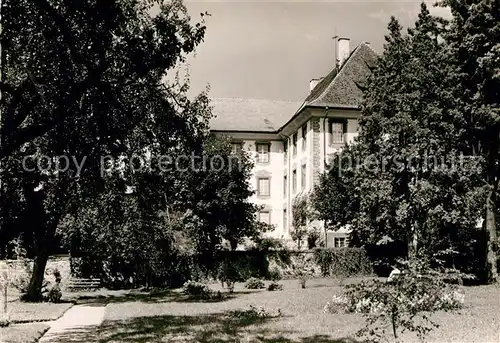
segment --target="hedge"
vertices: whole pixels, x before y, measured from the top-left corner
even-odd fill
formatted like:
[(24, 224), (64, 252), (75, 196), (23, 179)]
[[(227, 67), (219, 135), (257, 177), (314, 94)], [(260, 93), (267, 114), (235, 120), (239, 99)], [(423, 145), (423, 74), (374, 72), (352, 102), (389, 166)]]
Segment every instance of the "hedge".
[(343, 277), (369, 275), (373, 273), (373, 270), (371, 262), (366, 252), (363, 248), (344, 247), (342, 248), (319, 248), (314, 250), (314, 259), (321, 269), (323, 276), (339, 276)]

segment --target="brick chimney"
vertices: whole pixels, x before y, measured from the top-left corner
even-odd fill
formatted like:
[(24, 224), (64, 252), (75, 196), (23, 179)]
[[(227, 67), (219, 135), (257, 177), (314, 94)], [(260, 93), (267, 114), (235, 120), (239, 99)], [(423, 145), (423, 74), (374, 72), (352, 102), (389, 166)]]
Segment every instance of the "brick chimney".
[(338, 56), (339, 65), (341, 66), (349, 56), (350, 54), (350, 39), (341, 37), (342, 38), (338, 38), (337, 54)]

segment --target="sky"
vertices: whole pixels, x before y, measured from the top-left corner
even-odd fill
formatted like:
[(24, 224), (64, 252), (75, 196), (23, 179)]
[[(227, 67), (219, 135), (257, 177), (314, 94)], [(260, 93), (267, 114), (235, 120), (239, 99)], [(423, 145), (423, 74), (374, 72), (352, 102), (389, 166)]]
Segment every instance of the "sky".
[[(201, 12), (207, 11), (210, 15), (206, 20), (207, 31), (203, 42), (198, 46), (194, 55), (189, 57), (182, 69), (187, 70), (190, 76), (191, 94), (197, 94), (210, 85), (209, 97), (226, 97), (302, 101), (309, 92), (309, 80), (324, 76), (332, 69), (334, 62), (334, 35), (350, 38), (351, 50), (362, 41), (369, 42), (373, 49), (379, 52), (383, 51), (384, 36), (387, 32), (387, 25), (391, 15), (396, 16), (405, 27), (414, 23), (419, 11), (420, 0), (378, 1), (373, 0), (337, 1), (333, 0), (315, 1), (199, 1), (185, 0), (186, 6), (193, 20), (197, 20)], [(430, 9), (433, 14), (447, 16), (447, 10), (442, 8)]]

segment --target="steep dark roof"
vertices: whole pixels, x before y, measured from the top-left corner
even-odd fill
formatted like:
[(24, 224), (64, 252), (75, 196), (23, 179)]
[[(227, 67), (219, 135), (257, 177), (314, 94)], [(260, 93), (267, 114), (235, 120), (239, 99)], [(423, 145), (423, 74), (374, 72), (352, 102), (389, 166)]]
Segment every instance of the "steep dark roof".
[(212, 98), (211, 103), (215, 117), (211, 119), (210, 124), (211, 130), (220, 131), (242, 131), (275, 132), (289, 119), (301, 104), (300, 102), (257, 99), (227, 98)]
[(365, 84), (371, 72), (370, 68), (374, 66), (377, 58), (376, 52), (365, 43), (361, 43), (350, 55), (338, 71), (334, 69), (320, 82), (316, 86), (305, 100), (304, 106), (321, 106), (355, 108), (359, 108), (363, 97), (362, 90), (358, 87)]
[(213, 107), (213, 113), (217, 116), (210, 121), (210, 130), (222, 131), (278, 132), (306, 107), (321, 107), (359, 109), (363, 96), (362, 91), (359, 87), (365, 84), (370, 73), (370, 68), (375, 65), (378, 54), (365, 43), (361, 43), (351, 53), (339, 70), (334, 69), (320, 81), (303, 102), (284, 101), (257, 99), (225, 98), (213, 98), (211, 102)]

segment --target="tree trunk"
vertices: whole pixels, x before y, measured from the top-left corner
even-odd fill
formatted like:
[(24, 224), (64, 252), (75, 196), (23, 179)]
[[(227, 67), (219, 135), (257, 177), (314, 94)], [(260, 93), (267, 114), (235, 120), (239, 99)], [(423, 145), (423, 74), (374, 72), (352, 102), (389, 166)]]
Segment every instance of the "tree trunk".
[(42, 300), (42, 294), (41, 292), (44, 278), (45, 270), (48, 259), (48, 251), (46, 246), (44, 246), (39, 248), (36, 257), (35, 255), (33, 270), (28, 289), (27, 293), (23, 296), (23, 300), (28, 301), (37, 302)]
[(494, 245), (495, 246), (497, 242), (496, 227), (495, 213), (496, 205), (496, 187), (494, 187), (488, 195), (486, 202), (486, 218), (485, 222), (486, 238), (486, 261), (487, 283), (494, 283), (498, 282), (497, 259)]
[(328, 239), (327, 232), (327, 223), (325, 219), (324, 224), (324, 236), (325, 238), (324, 243), (324, 247), (327, 248), (328, 248), (328, 242), (327, 237)]

